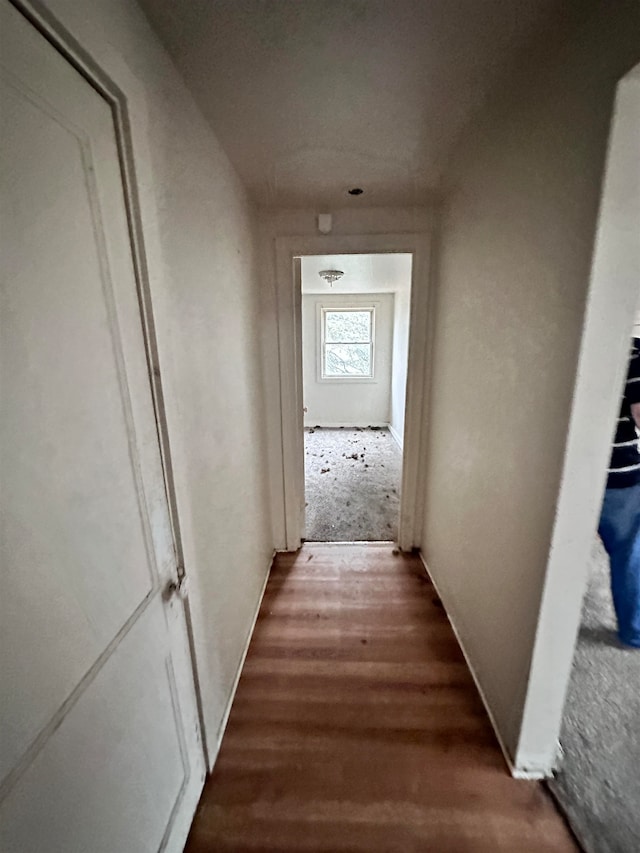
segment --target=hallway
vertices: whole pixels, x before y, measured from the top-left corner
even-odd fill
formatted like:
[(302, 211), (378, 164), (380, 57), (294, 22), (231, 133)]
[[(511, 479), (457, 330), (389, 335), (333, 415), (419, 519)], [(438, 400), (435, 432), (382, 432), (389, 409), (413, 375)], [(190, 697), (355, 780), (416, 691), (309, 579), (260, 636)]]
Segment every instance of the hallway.
[[(519, 776), (546, 780), (554, 771), (591, 541), (618, 407), (629, 321), (638, 301), (640, 208), (637, 132), (640, 116), (639, 0), (130, 0), (0, 0), (0, 189), (3, 250), (0, 254), (0, 406), (2, 624), (0, 727), (0, 852), (5, 853), (180, 853), (212, 850), (503, 851), (576, 849), (544, 786), (512, 781), (500, 753)], [(366, 536), (338, 525), (366, 515), (333, 494), (325, 507), (333, 541), (298, 547), (315, 536), (305, 512), (303, 429), (388, 427), (404, 456), (397, 480), (374, 477), (369, 439), (319, 466), (322, 481), (343, 469), (360, 476), (375, 525)]]
[(507, 772), (491, 728), (442, 607), (418, 557), (402, 555), (389, 545), (307, 545), (296, 554), (278, 554), (270, 577), (216, 766), (206, 785), (187, 844), (187, 853), (218, 851), (438, 851), (444, 853), (512, 851), (571, 851), (577, 848), (540, 784), (513, 780)]

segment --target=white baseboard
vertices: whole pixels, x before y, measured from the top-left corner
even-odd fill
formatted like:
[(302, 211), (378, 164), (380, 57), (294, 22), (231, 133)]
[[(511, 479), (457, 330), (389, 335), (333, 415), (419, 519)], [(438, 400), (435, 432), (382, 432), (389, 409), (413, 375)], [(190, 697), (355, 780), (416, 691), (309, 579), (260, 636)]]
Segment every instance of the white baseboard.
[[(462, 652), (467, 665), (486, 711), (511, 776), (516, 779), (531, 780), (541, 780), (547, 778), (549, 774), (539, 770), (527, 770), (518, 768), (514, 765), (512, 757), (504, 742), (490, 706), (487, 700), (482, 687), (471, 660), (466, 650), (456, 626), (445, 606), (445, 612)], [(419, 554), (427, 574), (444, 606), (445, 602), (435, 581), (430, 572), (422, 550), (420, 550)]]
[(355, 422), (331, 422), (319, 421), (321, 422), (305, 423), (304, 428), (307, 429), (316, 427), (323, 428), (330, 428), (335, 429), (339, 428), (350, 429), (360, 428), (365, 429), (368, 427), (383, 428), (391, 428), (388, 422), (367, 421)]
[(389, 424), (388, 427), (391, 435), (401, 452), (403, 451), (403, 438), (391, 424)]
[(225, 709), (216, 736), (213, 753), (208, 755), (210, 760), (209, 772), (212, 772), (215, 765), (231, 711), (233, 703), (246, 658), (255, 627), (262, 603), (276, 553), (276, 551), (274, 551), (268, 568), (266, 572), (250, 628), (240, 657), (233, 684), (226, 702)]

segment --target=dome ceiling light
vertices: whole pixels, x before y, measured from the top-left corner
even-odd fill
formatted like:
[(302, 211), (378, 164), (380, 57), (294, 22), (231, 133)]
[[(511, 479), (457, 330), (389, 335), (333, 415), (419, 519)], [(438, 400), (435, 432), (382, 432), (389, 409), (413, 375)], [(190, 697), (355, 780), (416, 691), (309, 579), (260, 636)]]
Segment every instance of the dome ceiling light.
[(345, 271), (334, 269), (325, 269), (327, 270), (322, 270), (318, 273), (321, 278), (332, 287), (333, 283), (337, 281), (343, 277)]

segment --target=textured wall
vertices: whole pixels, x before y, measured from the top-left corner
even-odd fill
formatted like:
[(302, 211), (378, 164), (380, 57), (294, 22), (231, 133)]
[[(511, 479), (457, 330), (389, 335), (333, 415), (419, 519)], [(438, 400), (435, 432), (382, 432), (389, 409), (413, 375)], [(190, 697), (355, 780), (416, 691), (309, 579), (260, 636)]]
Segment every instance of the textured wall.
[[(510, 87), (489, 103), (462, 140), (446, 171), (446, 201), (442, 215), (433, 357), (428, 489), (424, 539), (426, 558), (478, 678), (506, 747), (516, 754), (559, 490), (589, 280), (593, 241), (616, 81), (639, 59), (640, 8), (636, 3), (606, 4), (564, 44), (552, 44), (534, 62), (531, 56)], [(572, 638), (558, 636), (568, 647)]]

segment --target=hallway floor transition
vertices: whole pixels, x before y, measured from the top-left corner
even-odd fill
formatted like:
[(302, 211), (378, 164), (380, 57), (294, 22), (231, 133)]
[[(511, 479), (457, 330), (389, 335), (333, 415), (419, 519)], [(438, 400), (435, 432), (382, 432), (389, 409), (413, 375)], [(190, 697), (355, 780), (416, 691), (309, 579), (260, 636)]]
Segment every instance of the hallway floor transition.
[(576, 851), (575, 844), (542, 785), (510, 778), (486, 715), (444, 611), (418, 557), (401, 554), (389, 544), (345, 545), (316, 544), (276, 557), (215, 769), (205, 787), (186, 848), (187, 853), (234, 851), (318, 851), (350, 853), (386, 851), (456, 853)]
[(305, 537), (306, 541), (331, 542), (372, 541), (397, 541), (398, 527), (402, 455), (389, 430), (380, 428), (315, 428), (305, 429), (305, 490), (306, 512)]

